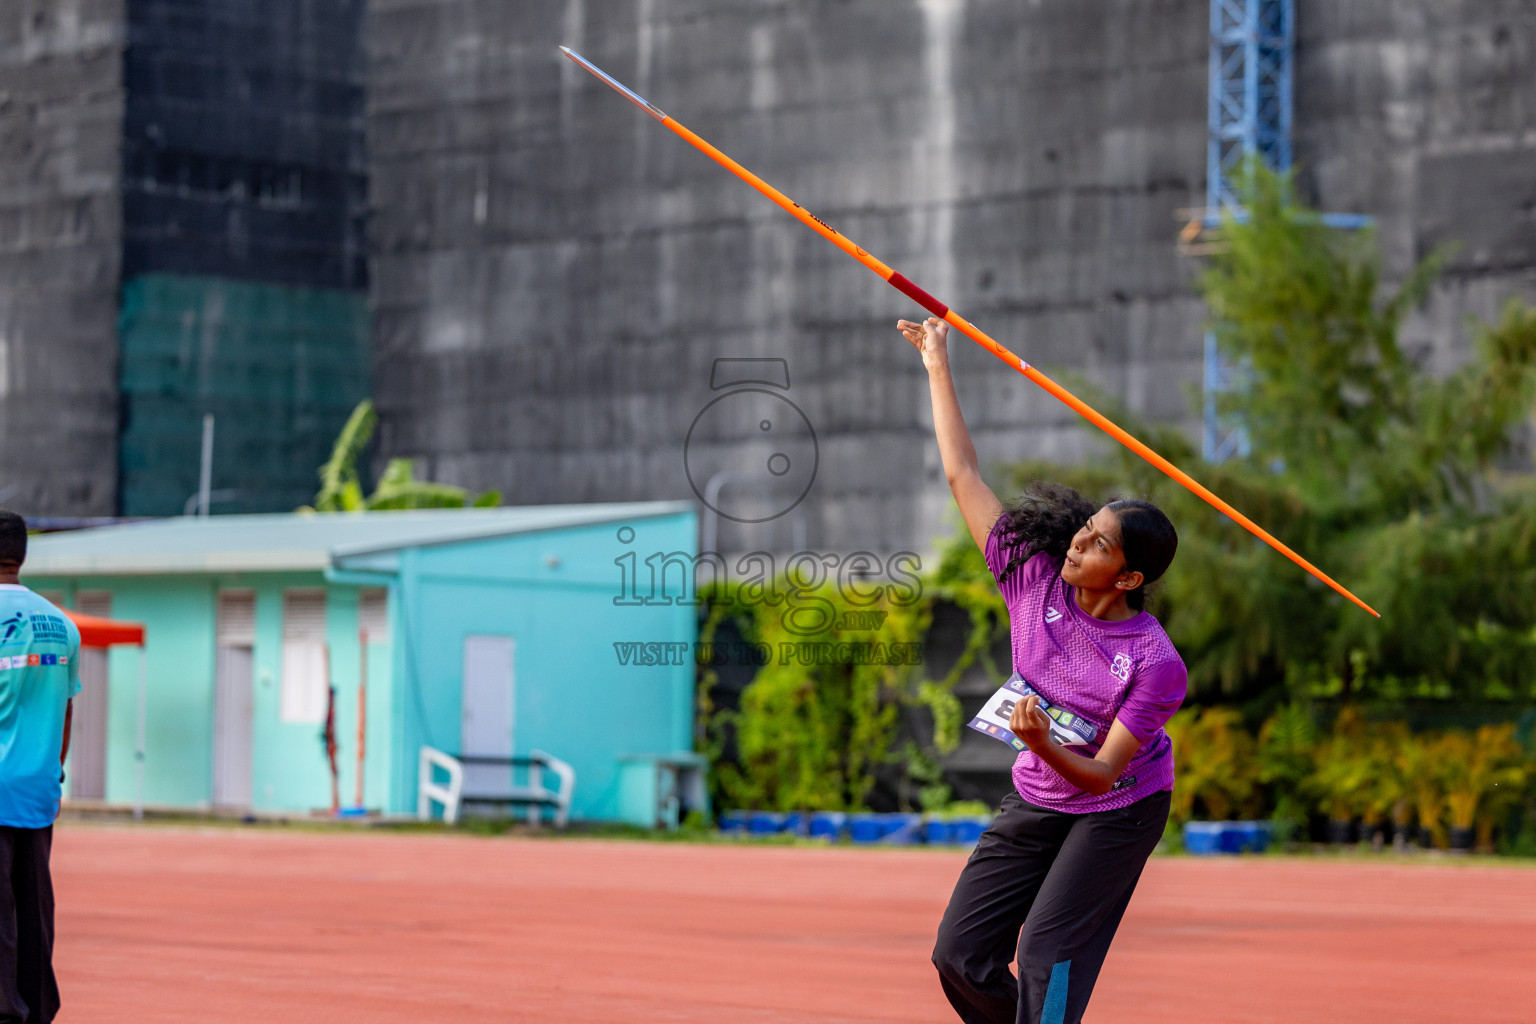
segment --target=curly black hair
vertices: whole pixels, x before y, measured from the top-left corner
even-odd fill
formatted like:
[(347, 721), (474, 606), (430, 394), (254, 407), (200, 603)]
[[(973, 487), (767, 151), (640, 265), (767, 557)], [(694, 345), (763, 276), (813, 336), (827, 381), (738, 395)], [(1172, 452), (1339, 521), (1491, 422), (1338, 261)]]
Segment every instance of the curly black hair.
[[(1060, 483), (1036, 481), (1029, 484), (1018, 498), (1004, 504), (998, 527), (1000, 546), (1006, 557), (1000, 578), (1005, 579), (1035, 554), (1043, 552), (1056, 562), (1058, 571), (1074, 536), (1087, 520), (1105, 506)], [(1130, 607), (1141, 611), (1145, 603), (1145, 588), (1162, 576), (1173, 559), (1177, 545), (1177, 534), (1167, 516), (1153, 504), (1132, 498), (1108, 503), (1120, 522), (1126, 570), (1143, 572), (1143, 584), (1126, 595)]]
[(1036, 480), (1029, 484), (1018, 498), (1004, 504), (998, 527), (1000, 544), (1006, 559), (1002, 577), (1006, 577), (1035, 554), (1044, 552), (1059, 564), (1063, 560), (1074, 535), (1102, 506), (1064, 484)]

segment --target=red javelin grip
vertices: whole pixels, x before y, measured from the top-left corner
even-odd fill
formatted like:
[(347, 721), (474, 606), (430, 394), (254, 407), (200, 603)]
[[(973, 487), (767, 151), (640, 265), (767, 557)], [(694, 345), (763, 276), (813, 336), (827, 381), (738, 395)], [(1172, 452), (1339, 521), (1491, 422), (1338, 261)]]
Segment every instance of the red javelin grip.
[(949, 307), (915, 284), (898, 272), (893, 271), (887, 282), (934, 315), (942, 319), (947, 315)]

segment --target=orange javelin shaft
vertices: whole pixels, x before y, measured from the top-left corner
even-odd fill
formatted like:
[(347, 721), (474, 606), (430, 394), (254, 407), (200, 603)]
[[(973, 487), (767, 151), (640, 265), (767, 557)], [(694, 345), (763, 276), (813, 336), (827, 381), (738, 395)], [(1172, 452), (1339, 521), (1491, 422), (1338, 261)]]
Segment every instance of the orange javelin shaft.
[(725, 168), (929, 311), (977, 342), (1105, 432), (1362, 609), (1379, 618), (1373, 608), (1158, 453), (960, 316), (947, 306), (841, 234), (717, 148), (564, 45), (560, 51)]

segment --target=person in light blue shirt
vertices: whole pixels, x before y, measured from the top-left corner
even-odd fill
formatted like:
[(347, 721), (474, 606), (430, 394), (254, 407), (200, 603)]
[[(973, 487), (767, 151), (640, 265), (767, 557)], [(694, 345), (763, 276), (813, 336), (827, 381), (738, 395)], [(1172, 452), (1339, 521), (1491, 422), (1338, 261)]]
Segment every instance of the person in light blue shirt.
[(81, 688), (78, 665), (80, 637), (77, 627), (56, 607), (18, 582), (28, 537), (23, 517), (0, 509), (0, 1024), (44, 1024), (53, 1020), (59, 1008), (59, 995), (52, 964), (54, 901), (49, 865), (53, 823), (58, 815), (73, 699)]

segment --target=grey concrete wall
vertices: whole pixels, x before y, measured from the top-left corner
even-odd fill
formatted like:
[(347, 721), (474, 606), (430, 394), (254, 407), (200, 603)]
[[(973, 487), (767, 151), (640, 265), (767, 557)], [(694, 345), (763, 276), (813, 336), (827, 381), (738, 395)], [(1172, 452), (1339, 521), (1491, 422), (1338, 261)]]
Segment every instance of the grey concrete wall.
[[(919, 309), (556, 53), (557, 42), (571, 45), (1039, 366), (1084, 376), (1151, 418), (1197, 427), (1189, 399), (1199, 379), (1203, 309), (1190, 284), (1197, 266), (1174, 252), (1179, 210), (1204, 204), (1208, 0), (740, 0), (373, 0), (369, 47), (376, 386), (383, 455), (419, 455), (433, 477), (475, 488), (499, 487), (513, 503), (690, 497), (684, 438), (713, 393), (710, 363), (720, 356), (777, 356), (788, 361), (794, 400), (817, 434), (817, 478), (799, 507), (806, 545), (821, 551), (930, 551), (950, 504), (931, 436), (925, 375), (892, 324)], [(1304, 0), (1299, 6), (1296, 149), (1309, 195), (1328, 209), (1377, 215), (1394, 269), (1443, 238), (1466, 241), (1449, 279), (1411, 331), (1448, 366), (1467, 350), (1460, 313), (1489, 311), (1504, 294), (1531, 290), (1534, 4), (1528, 0)], [(960, 397), (984, 465), (1027, 457), (1090, 458), (1097, 442), (1064, 408), (963, 338), (952, 343)], [(750, 407), (708, 435), (710, 463), (759, 475), (768, 452)], [(794, 513), (766, 524), (722, 528), (720, 547), (790, 549)]]
[(122, 0), (8, 0), (0, 9), (0, 504), (33, 515), (111, 514), (115, 511), (117, 400), (116, 289), (120, 249), (119, 140), (122, 122)]
[[(565, 0), (508, 5), (488, 0), (376, 0), (372, 9), (370, 142), (374, 215), (376, 380), (384, 455), (424, 455), (437, 479), (501, 490), (516, 503), (692, 495), (682, 448), (693, 419), (708, 402), (715, 357), (774, 356), (788, 361), (792, 399), (815, 430), (819, 460), (815, 482), (801, 505), (805, 544), (818, 550), (929, 551), (950, 503), (931, 436), (925, 375), (893, 324), (921, 310), (560, 56), (554, 46), (567, 42), (1035, 363), (1079, 371), (1154, 418), (1188, 417), (1182, 385), (1198, 377), (1200, 307), (1187, 288), (1188, 267), (1174, 254), (1175, 210), (1202, 201), (1206, 6), (1203, 0), (1027, 4), (979, 0), (711, 3), (694, 0)], [(1064, 409), (968, 340), (952, 345), (961, 397), (984, 463), (1034, 456), (1081, 457), (1088, 439)], [(770, 524), (722, 528), (721, 547), (789, 549), (796, 539), (790, 515)], [(764, 453), (747, 421), (716, 436), (716, 455), (734, 442), (743, 471), (758, 472)]]
[(1536, 303), (1536, 71), (1536, 2), (1529, 0), (1351, 0), (1345, 3), (1305, 2), (1298, 20), (1296, 116), (1296, 154), (1304, 187), (1329, 210), (1369, 212), (1376, 218), (1389, 272), (1397, 276), (1440, 245), (1455, 247), (1428, 306), (1406, 326), (1404, 343), (1425, 353), (1436, 370), (1450, 369), (1470, 354), (1467, 318), (1494, 319), (1510, 296)]

